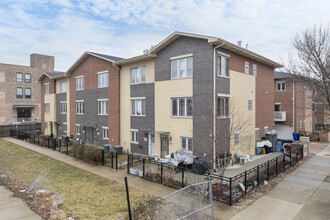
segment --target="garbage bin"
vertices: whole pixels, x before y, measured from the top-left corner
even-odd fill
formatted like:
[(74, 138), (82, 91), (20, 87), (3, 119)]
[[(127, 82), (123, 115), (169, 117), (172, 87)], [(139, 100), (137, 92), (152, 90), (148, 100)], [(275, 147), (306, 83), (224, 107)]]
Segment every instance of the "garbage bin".
[(122, 146), (118, 145), (114, 147), (114, 151), (118, 154), (120, 154), (118, 155), (122, 154), (122, 148), (123, 150)]
[(103, 145), (104, 152), (109, 152), (111, 149), (111, 144), (107, 144)]
[(299, 134), (297, 133), (293, 133), (293, 140), (295, 141), (299, 141)]

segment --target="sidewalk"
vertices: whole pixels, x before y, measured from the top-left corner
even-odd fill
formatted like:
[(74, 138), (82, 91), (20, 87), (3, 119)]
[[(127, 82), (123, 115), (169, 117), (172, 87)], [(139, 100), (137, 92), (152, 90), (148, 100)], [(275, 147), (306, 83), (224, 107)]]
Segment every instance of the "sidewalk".
[(14, 197), (13, 196), (12, 192), (11, 192), (4, 187), (4, 186), (0, 185), (0, 219), (12, 220), (16, 219), (33, 220), (41, 220), (41, 217), (36, 214), (27, 206), (25, 202), (18, 198)]
[(330, 219), (330, 147), (328, 143), (328, 146), (320, 151), (312, 158), (307, 161), (290, 174), (270, 192), (255, 202), (244, 210), (235, 215), (231, 220), (246, 219), (293, 219), (297, 220), (310, 219)]

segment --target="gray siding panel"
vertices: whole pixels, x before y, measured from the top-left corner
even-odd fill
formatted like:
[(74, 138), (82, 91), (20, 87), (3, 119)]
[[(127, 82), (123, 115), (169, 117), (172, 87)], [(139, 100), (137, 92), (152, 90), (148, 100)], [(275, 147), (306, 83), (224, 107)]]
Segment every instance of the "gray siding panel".
[[(67, 122), (67, 114), (61, 114), (60, 111), (60, 102), (62, 101), (66, 101), (66, 93), (58, 93), (60, 94), (56, 94), (56, 122), (60, 124), (56, 125), (53, 127), (54, 131), (57, 129), (58, 133), (57, 135), (60, 136), (65, 134), (63, 128), (63, 122)], [(69, 110), (67, 107), (67, 113)], [(68, 102), (67, 105), (68, 106)]]

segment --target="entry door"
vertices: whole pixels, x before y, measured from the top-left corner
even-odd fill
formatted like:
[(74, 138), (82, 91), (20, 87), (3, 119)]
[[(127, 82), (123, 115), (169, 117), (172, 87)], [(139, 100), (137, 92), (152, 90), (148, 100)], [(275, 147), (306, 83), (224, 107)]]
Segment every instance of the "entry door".
[(161, 135), (161, 157), (164, 157), (169, 154), (169, 146), (168, 135)]
[(149, 133), (149, 155), (154, 155), (155, 153), (155, 134), (153, 133)]
[(50, 134), (53, 134), (53, 122), (50, 122)]
[(85, 130), (85, 140), (86, 144), (90, 144), (90, 139), (92, 138), (91, 133), (91, 128), (90, 127), (86, 127)]

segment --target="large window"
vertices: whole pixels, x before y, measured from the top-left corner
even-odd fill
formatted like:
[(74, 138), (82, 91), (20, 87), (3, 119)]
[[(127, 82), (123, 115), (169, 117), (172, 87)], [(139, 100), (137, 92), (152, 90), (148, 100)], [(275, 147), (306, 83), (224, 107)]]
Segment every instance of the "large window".
[(172, 116), (175, 117), (189, 117), (193, 115), (193, 105), (192, 98), (187, 98), (183, 97), (181, 98), (172, 98)]
[(61, 83), (60, 81), (60, 92), (63, 93), (67, 92), (67, 82), (66, 81), (62, 81)]
[(83, 90), (84, 90), (84, 76), (78, 76), (80, 77), (76, 77), (76, 91)]
[(139, 66), (141, 67), (132, 68), (131, 71), (131, 84), (135, 84), (144, 83), (145, 81), (145, 66)]
[(80, 135), (81, 133), (81, 128), (80, 124), (76, 124), (76, 135)]
[(62, 101), (61, 103), (60, 101), (60, 114), (66, 114), (67, 112), (67, 102), (66, 101)]
[(31, 97), (31, 88), (25, 88), (25, 98), (26, 98), (30, 99)]
[(108, 115), (108, 99), (99, 99), (98, 101), (97, 99), (98, 105), (98, 115)]
[(16, 75), (16, 82), (23, 82), (23, 73), (17, 72)]
[(217, 63), (217, 75), (220, 76), (229, 77), (229, 59), (227, 57), (221, 56), (217, 56), (216, 65)]
[(50, 103), (46, 103), (44, 104), (45, 106), (45, 113), (50, 113)]
[(193, 74), (193, 57), (186, 57), (188, 58), (175, 59), (171, 60), (171, 75), (172, 79), (188, 77), (191, 77)]
[(131, 143), (133, 143), (138, 144), (139, 140), (138, 139), (138, 130), (131, 130)]
[(76, 104), (76, 114), (84, 114), (84, 101), (83, 100), (79, 100), (79, 102), (77, 99)]
[(193, 150), (193, 141), (192, 137), (181, 137), (181, 147), (183, 151), (187, 151), (192, 152)]
[(98, 88), (108, 87), (108, 72), (106, 71), (107, 72), (102, 72), (98, 73)]
[(109, 131), (108, 127), (102, 127), (103, 131), (103, 139), (108, 140), (109, 138)]
[(50, 94), (50, 85), (51, 84), (47, 83), (43, 86), (45, 86), (45, 94)]
[(229, 117), (229, 97), (218, 97), (217, 114), (220, 117)]
[(131, 115), (134, 116), (145, 116), (146, 114), (146, 112), (145, 99), (132, 99), (131, 102)]
[(31, 83), (31, 74), (29, 73), (25, 73), (25, 83)]
[(277, 84), (277, 91), (285, 91), (286, 90), (286, 86), (285, 81), (278, 81)]
[(19, 98), (23, 98), (23, 88), (19, 87), (17, 87), (16, 92), (16, 97)]

